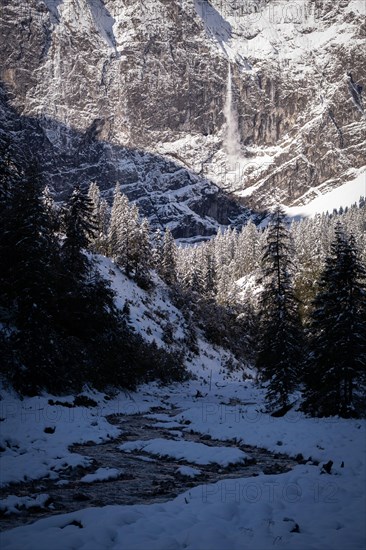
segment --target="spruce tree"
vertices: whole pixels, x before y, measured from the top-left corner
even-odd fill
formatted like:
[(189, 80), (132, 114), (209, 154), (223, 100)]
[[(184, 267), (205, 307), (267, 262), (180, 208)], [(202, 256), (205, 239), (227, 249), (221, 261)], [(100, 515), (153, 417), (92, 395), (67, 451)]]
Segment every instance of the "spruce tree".
[(12, 274), (13, 266), (12, 259), (14, 243), (14, 232), (15, 226), (14, 222), (15, 208), (15, 202), (14, 193), (17, 188), (21, 186), (24, 176), (21, 169), (10, 156), (9, 149), (9, 144), (0, 142), (0, 283), (1, 287), (0, 298), (0, 323), (4, 323), (8, 317), (10, 305), (13, 298), (12, 285)]
[(152, 267), (158, 272), (162, 263), (163, 255), (163, 239), (164, 237), (162, 231), (158, 228), (154, 233), (152, 238), (153, 242), (152, 247)]
[(138, 268), (141, 242), (140, 237), (139, 213), (137, 205), (129, 203), (127, 196), (122, 195), (123, 203), (122, 219), (120, 237), (121, 252), (118, 258), (117, 263), (125, 269), (127, 275), (129, 276)]
[(54, 235), (60, 232), (60, 214), (50, 190), (49, 186), (46, 186), (43, 191), (41, 197), (44, 208), (47, 215), (49, 219), (50, 226)]
[(93, 304), (93, 277), (95, 270), (93, 262), (86, 251), (93, 241), (96, 233), (96, 227), (91, 200), (80, 188), (76, 186), (63, 212), (64, 235), (61, 254), (62, 258), (62, 277), (60, 277), (58, 292), (60, 296), (60, 304), (58, 322), (59, 328), (65, 338), (67, 345), (65, 353), (69, 352), (68, 363), (67, 384), (74, 387), (78, 380), (82, 381), (87, 379), (90, 363), (87, 351), (93, 329), (95, 319), (93, 308), (98, 304)]
[(0, 280), (3, 292), (2, 299), (3, 314), (7, 312), (2, 320), (7, 328), (5, 338), (8, 350), (6, 363), (3, 367), (6, 374), (16, 389), (29, 393), (47, 385), (56, 375), (59, 340), (55, 331), (55, 318), (58, 306), (58, 301), (55, 289), (55, 282), (58, 276), (58, 258), (59, 250), (58, 243), (54, 235), (52, 222), (48, 215), (42, 200), (42, 188), (37, 170), (33, 168), (25, 171), (17, 170), (16, 185), (10, 181), (7, 205), (2, 214), (2, 234), (0, 252), (2, 266)]
[(108, 283), (100, 274), (96, 260), (85, 250), (92, 244), (95, 233), (95, 225), (94, 209), (89, 197), (76, 187), (65, 210), (65, 236), (62, 250), (63, 256), (63, 272), (60, 303), (59, 327), (65, 338), (67, 345), (65, 349), (68, 365), (67, 380), (69, 385), (74, 386), (79, 382), (87, 381), (101, 389), (107, 383), (121, 385), (127, 387), (134, 384), (136, 375), (132, 370), (133, 360), (127, 327), (122, 314), (117, 309), (114, 302), (114, 294)]
[(96, 182), (92, 182), (89, 187), (88, 196), (92, 205), (93, 216), (96, 226), (96, 231), (92, 243), (92, 251), (98, 253), (103, 254), (107, 254), (107, 241), (108, 217), (108, 206), (106, 200), (101, 197), (100, 190)]
[(77, 186), (74, 190), (64, 211), (64, 217), (65, 239), (62, 248), (65, 260), (71, 272), (82, 274), (87, 268), (87, 258), (83, 251), (89, 247), (95, 237), (97, 229), (96, 221), (94, 215), (91, 199)]
[(203, 287), (202, 289), (203, 295), (206, 299), (212, 299), (216, 293), (217, 287), (217, 274), (216, 272), (212, 246), (211, 243), (207, 243), (204, 247), (201, 247), (201, 252), (198, 259), (202, 267)]
[(278, 206), (271, 216), (267, 237), (262, 256), (262, 275), (260, 281), (263, 287), (260, 302), (260, 325), (259, 344), (256, 365), (263, 381), (268, 381), (266, 399), (270, 409), (287, 406), (290, 394), (295, 390), (298, 384), (299, 365), (301, 358), (301, 330), (298, 312), (298, 304), (293, 290), (292, 279), (293, 266), (291, 261), (292, 253), (290, 234), (286, 224), (286, 217), (284, 211)]
[(117, 182), (114, 191), (111, 212), (107, 236), (107, 248), (108, 254), (114, 261), (118, 257), (120, 250), (120, 231), (122, 211), (122, 197), (120, 189), (120, 184)]
[(228, 265), (224, 264), (218, 271), (217, 280), (217, 286), (216, 299), (219, 304), (225, 306), (229, 306), (237, 301), (237, 289), (235, 284), (234, 267), (234, 263), (232, 260)]
[(158, 271), (160, 275), (166, 283), (171, 285), (175, 283), (177, 279), (177, 247), (173, 236), (170, 230), (166, 228), (164, 235), (163, 243), (162, 260), (160, 267)]
[(153, 264), (150, 240), (150, 234), (149, 223), (147, 219), (143, 218), (142, 222), (138, 224), (138, 228), (136, 232), (136, 242), (135, 253), (133, 257), (133, 266), (135, 277), (138, 281), (146, 283), (149, 281), (150, 277), (149, 271)]
[(252, 273), (259, 267), (261, 252), (259, 244), (259, 233), (257, 228), (253, 222), (249, 221), (247, 225), (244, 226), (238, 237), (237, 246), (235, 252), (235, 262), (236, 278), (238, 279), (244, 276)]
[(336, 225), (335, 238), (331, 246), (331, 252), (326, 261), (325, 268), (319, 280), (319, 289), (314, 301), (310, 324), (309, 355), (306, 366), (304, 409), (316, 415), (325, 416), (333, 415), (350, 416), (360, 414), (361, 396), (365, 394), (366, 344), (366, 271), (359, 259), (354, 239), (345, 234), (340, 223)]

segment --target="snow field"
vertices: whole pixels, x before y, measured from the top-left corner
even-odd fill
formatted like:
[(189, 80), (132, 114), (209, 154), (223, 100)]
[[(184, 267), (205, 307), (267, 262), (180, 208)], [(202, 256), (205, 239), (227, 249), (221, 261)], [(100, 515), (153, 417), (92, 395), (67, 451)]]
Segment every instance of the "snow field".
[(361, 197), (366, 197), (366, 170), (363, 168), (355, 172), (354, 178), (340, 186), (330, 191), (326, 190), (327, 186), (325, 182), (320, 188), (312, 189), (318, 196), (303, 206), (284, 207), (286, 212), (290, 217), (313, 217), (314, 215), (328, 212), (330, 213), (335, 209), (350, 207), (352, 204), (357, 203)]

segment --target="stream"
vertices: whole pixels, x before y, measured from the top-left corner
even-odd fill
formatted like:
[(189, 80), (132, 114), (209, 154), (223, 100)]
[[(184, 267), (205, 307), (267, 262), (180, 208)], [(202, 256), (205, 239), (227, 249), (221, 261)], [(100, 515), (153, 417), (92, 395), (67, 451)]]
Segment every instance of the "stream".
[[(248, 477), (264, 474), (278, 474), (291, 470), (298, 462), (284, 454), (274, 453), (267, 450), (242, 444), (232, 440), (220, 441), (192, 431), (187, 423), (180, 423), (179, 427), (167, 428), (154, 426), (159, 420), (140, 414), (133, 415), (112, 415), (107, 418), (109, 422), (121, 428), (122, 432), (117, 439), (100, 444), (73, 445), (69, 450), (91, 458), (91, 463), (89, 467), (70, 468), (60, 473), (59, 479), (55, 480), (45, 478), (38, 480), (13, 484), (0, 489), (0, 499), (4, 499), (9, 495), (15, 495), (19, 497), (46, 493), (50, 497), (45, 508), (34, 508), (22, 510), (18, 514), (4, 515), (0, 516), (0, 526), (2, 530), (13, 528), (53, 514), (66, 513), (93, 506), (104, 506), (114, 504), (147, 504), (169, 500), (197, 485), (213, 483), (227, 478)], [(181, 460), (165, 457), (158, 458), (139, 451), (125, 453), (118, 449), (119, 444), (129, 441), (155, 439), (155, 438), (174, 439), (197, 442), (210, 446), (237, 447), (250, 456), (246, 462), (223, 467), (218, 464), (198, 465)], [(123, 471), (117, 479), (87, 483), (80, 481), (83, 476), (101, 467), (117, 468)], [(200, 469), (201, 474), (192, 478), (177, 473), (177, 468), (184, 465)], [(173, 422), (180, 410), (156, 407), (149, 412), (169, 416)]]

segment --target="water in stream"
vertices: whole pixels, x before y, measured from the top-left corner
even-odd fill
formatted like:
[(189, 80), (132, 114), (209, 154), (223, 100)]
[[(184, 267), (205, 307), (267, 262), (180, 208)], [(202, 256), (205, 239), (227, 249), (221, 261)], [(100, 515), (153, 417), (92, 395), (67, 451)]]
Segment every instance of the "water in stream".
[[(102, 506), (114, 504), (147, 504), (169, 500), (192, 487), (203, 484), (213, 483), (227, 478), (248, 477), (255, 476), (260, 473), (275, 474), (289, 471), (297, 462), (285, 455), (272, 453), (267, 450), (240, 444), (234, 441), (220, 441), (191, 431), (188, 424), (183, 424), (170, 430), (162, 427), (154, 427), (158, 420), (138, 414), (133, 415), (114, 415), (109, 417), (109, 421), (122, 429), (121, 435), (112, 441), (101, 444), (75, 445), (70, 450), (92, 458), (90, 467), (70, 469), (63, 472), (58, 480), (44, 479), (16, 484), (0, 489), (0, 499), (5, 499), (8, 495), (25, 496), (46, 493), (50, 498), (46, 508), (26, 510), (14, 515), (0, 517), (0, 529), (8, 529), (56, 513), (65, 513), (92, 506)], [(215, 446), (234, 446), (244, 451), (251, 458), (245, 463), (236, 464), (225, 468), (217, 464), (199, 466), (180, 460), (151, 457), (141, 451), (126, 454), (117, 448), (122, 442), (157, 438), (172, 439), (177, 437), (189, 441), (193, 441)], [(100, 467), (118, 468), (123, 472), (119, 478), (87, 484), (80, 481), (85, 474), (93, 472)], [(201, 471), (201, 475), (191, 478), (177, 474), (177, 468), (183, 465), (193, 466)], [(176, 409), (166, 409), (161, 408), (153, 411), (170, 416), (172, 420), (180, 411)], [(59, 485), (60, 479), (66, 483)]]

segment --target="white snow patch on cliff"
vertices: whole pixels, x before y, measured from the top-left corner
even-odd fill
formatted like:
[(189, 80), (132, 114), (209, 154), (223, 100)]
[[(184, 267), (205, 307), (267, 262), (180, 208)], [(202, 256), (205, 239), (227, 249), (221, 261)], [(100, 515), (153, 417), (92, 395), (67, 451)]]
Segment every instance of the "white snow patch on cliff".
[(209, 37), (216, 41), (226, 56), (230, 57), (230, 48), (228, 48), (228, 43), (232, 35), (232, 28), (229, 22), (225, 20), (219, 12), (210, 4), (204, 0), (194, 0), (194, 5), (197, 13), (202, 20), (205, 30)]
[(351, 12), (358, 13), (362, 15), (366, 16), (366, 4), (364, 0), (351, 0), (349, 4), (346, 9), (347, 12)]
[(93, 16), (94, 21), (97, 28), (99, 32), (109, 47), (115, 50), (116, 48), (116, 42), (113, 30), (113, 27), (115, 23), (115, 19), (111, 16), (101, 0), (88, 0), (90, 10)]
[(64, 0), (44, 0), (44, 2), (47, 7), (51, 13), (54, 18), (58, 21), (60, 16), (58, 9), (58, 7), (62, 2)]
[[(316, 11), (312, 2), (301, 0), (295, 0), (291, 2), (287, 0), (278, 0), (259, 7), (253, 2), (234, 3), (214, 1), (210, 3), (204, 0), (195, 0), (195, 6), (197, 13), (202, 20), (206, 33), (211, 36), (225, 56), (244, 64), (248, 68), (252, 59), (266, 59), (270, 57), (279, 62), (286, 60), (303, 64), (305, 56), (311, 55), (314, 50), (320, 50), (326, 47), (332, 42), (347, 45), (354, 36), (354, 26), (341, 19), (331, 26), (323, 24), (325, 13)], [(365, 12), (365, 4), (363, 0), (352, 0), (344, 11), (363, 15)]]
[(318, 188), (312, 190), (319, 195), (306, 205), (302, 206), (284, 207), (288, 215), (292, 217), (309, 217), (322, 213), (331, 212), (335, 209), (349, 207), (353, 204), (358, 202), (360, 198), (366, 196), (366, 167), (355, 172), (356, 176), (350, 181), (328, 192), (321, 193), (322, 188), (326, 187), (326, 183)]

